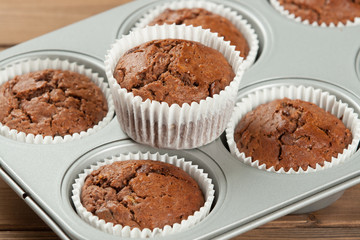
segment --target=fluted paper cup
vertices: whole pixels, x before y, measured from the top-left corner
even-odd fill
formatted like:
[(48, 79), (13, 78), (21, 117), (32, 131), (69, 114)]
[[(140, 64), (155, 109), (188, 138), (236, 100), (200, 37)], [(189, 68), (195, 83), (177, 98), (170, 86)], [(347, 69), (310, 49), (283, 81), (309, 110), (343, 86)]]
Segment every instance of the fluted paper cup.
[[(115, 108), (119, 122), (124, 132), (137, 142), (161, 148), (182, 149), (186, 149), (195, 148), (211, 142), (217, 138), (225, 129), (226, 125), (230, 118), (232, 109), (233, 109), (238, 88), (243, 72), (241, 67), (242, 60), (239, 56), (239, 52), (235, 51), (233, 46), (219, 38), (216, 33), (212, 33), (199, 27), (194, 27), (182, 25), (162, 25), (148, 27), (134, 31), (118, 40), (114, 43), (106, 56), (105, 65), (106, 72), (115, 103)], [(137, 96), (121, 87), (113, 76), (114, 70), (118, 61), (123, 54), (130, 49), (143, 43), (151, 41), (157, 39), (181, 39), (195, 41), (217, 50), (222, 53), (232, 67), (233, 70), (236, 75), (232, 82), (223, 90), (213, 96), (190, 104), (184, 103), (181, 107), (177, 104), (168, 105), (168, 103), (148, 100), (143, 101), (141, 97)]]
[(61, 143), (83, 138), (100, 130), (110, 122), (114, 113), (114, 106), (110, 90), (107, 83), (105, 82), (103, 78), (98, 76), (98, 73), (94, 73), (91, 69), (85, 68), (85, 65), (80, 65), (75, 62), (69, 62), (68, 60), (52, 59), (47, 58), (45, 59), (31, 59), (24, 61), (17, 62), (6, 67), (0, 71), (0, 85), (12, 79), (16, 76), (25, 74), (36, 71), (48, 69), (63, 70), (68, 70), (87, 76), (101, 89), (107, 101), (108, 107), (108, 111), (105, 117), (93, 127), (83, 131), (69, 135), (51, 137), (53, 136), (48, 136), (29, 134), (19, 131), (15, 129), (11, 129), (7, 126), (0, 123), (0, 134), (6, 137), (17, 141), (36, 144), (50, 144)]
[[(253, 167), (271, 172), (292, 174), (295, 173), (308, 173), (330, 168), (339, 164), (345, 161), (355, 152), (359, 143), (360, 135), (360, 121), (356, 112), (345, 103), (340, 100), (337, 100), (335, 96), (325, 91), (311, 87), (288, 85), (290, 86), (273, 87), (254, 91), (241, 99), (241, 101), (237, 103), (234, 109), (232, 117), (226, 129), (226, 136), (230, 151), (235, 157), (244, 163)], [(286, 171), (282, 168), (276, 171), (274, 166), (266, 166), (266, 164), (260, 165), (259, 160), (248, 157), (242, 152), (240, 152), (234, 140), (234, 132), (236, 127), (239, 122), (246, 114), (260, 105), (277, 99), (282, 99), (286, 97), (290, 99), (298, 99), (316, 104), (316, 105), (340, 119), (344, 124), (352, 133), (352, 141), (342, 153), (339, 153), (337, 157), (332, 157), (331, 161), (325, 161), (323, 166), (316, 164), (316, 169), (308, 166), (307, 170), (303, 170), (301, 167), (296, 171), (292, 168)]]
[[(131, 153), (124, 155), (116, 156), (106, 159), (102, 162), (99, 162), (95, 165), (91, 165), (89, 169), (85, 169), (83, 174), (82, 172), (73, 184), (72, 199), (77, 212), (81, 218), (96, 228), (111, 234), (117, 235), (121, 237), (140, 238), (145, 238), (159, 236), (165, 236), (183, 231), (197, 224), (207, 216), (210, 210), (214, 197), (214, 186), (211, 179), (209, 178), (207, 173), (204, 173), (202, 169), (199, 169), (197, 165), (193, 165), (192, 162), (186, 161), (182, 158), (178, 158), (175, 156), (170, 156), (167, 154), (162, 155), (159, 153), (152, 153), (148, 152), (144, 153), (139, 152), (137, 153)], [(190, 175), (198, 184), (204, 196), (205, 201), (204, 206), (186, 219), (182, 220), (181, 223), (176, 223), (171, 226), (167, 225), (161, 229), (159, 227), (152, 230), (146, 228), (142, 230), (138, 228), (131, 228), (128, 226), (123, 226), (119, 224), (107, 223), (86, 210), (83, 206), (80, 198), (81, 192), (85, 179), (92, 171), (96, 170), (105, 165), (111, 164), (117, 161), (124, 161), (127, 160), (153, 160), (168, 163), (176, 166), (180, 168)]]

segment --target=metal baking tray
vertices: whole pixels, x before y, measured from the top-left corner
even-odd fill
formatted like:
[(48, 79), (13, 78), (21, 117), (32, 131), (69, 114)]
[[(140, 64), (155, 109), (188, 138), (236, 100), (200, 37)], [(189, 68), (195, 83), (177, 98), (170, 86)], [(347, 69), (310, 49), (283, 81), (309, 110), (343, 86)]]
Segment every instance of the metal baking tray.
[[(71, 199), (71, 186), (79, 173), (92, 164), (106, 157), (123, 153), (142, 151), (157, 151), (183, 157), (204, 169), (213, 180), (216, 192), (216, 198), (210, 213), (205, 219), (195, 226), (178, 234), (167, 236), (166, 239), (190, 239), (229, 238), (240, 234), (272, 220), (293, 212), (303, 212), (316, 210), (325, 207), (340, 197), (344, 190), (360, 182), (360, 155), (359, 151), (344, 163), (326, 170), (315, 173), (292, 175), (271, 173), (253, 168), (242, 163), (231, 155), (226, 147), (224, 136), (205, 146), (191, 150), (172, 150), (156, 149), (136, 143), (127, 137), (120, 128), (115, 116), (109, 125), (96, 133), (80, 140), (51, 145), (39, 145), (22, 143), (0, 136), (0, 175), (62, 239), (118, 239), (118, 237), (108, 234), (89, 225), (76, 214)], [(354, 40), (360, 38), (360, 27), (326, 28), (307, 26), (284, 17), (273, 8), (268, 1), (260, 0), (249, 1), (245, 0), (221, 1), (213, 0), (239, 12), (249, 21), (259, 36), (260, 48), (256, 62), (244, 75), (238, 95), (238, 99), (255, 89), (284, 84), (301, 84), (326, 90), (348, 104), (359, 114), (360, 92), (359, 82), (360, 68), (360, 43)], [(132, 2), (0, 52), (0, 68), (22, 59), (45, 57), (65, 59), (77, 62), (93, 69), (105, 77), (103, 61), (106, 52), (115, 39), (128, 32), (137, 20), (148, 10), (163, 1), (145, 0)]]

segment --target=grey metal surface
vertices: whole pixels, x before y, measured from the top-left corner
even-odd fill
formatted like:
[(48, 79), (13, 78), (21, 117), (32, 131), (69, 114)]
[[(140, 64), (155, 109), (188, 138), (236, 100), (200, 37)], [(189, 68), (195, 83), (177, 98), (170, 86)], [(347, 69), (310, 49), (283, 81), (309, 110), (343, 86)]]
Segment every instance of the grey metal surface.
[[(119, 238), (98, 230), (81, 220), (74, 210), (71, 201), (71, 185), (78, 174), (93, 163), (111, 155), (137, 151), (158, 151), (180, 156), (197, 164), (207, 172), (214, 181), (216, 190), (216, 200), (213, 208), (208, 217), (194, 227), (181, 233), (166, 237), (166, 239), (190, 239), (229, 238), (279, 217), (315, 203), (312, 207), (321, 208), (328, 204), (345, 189), (360, 182), (360, 153), (358, 152), (343, 164), (324, 171), (315, 173), (295, 175), (278, 174), (261, 171), (243, 164), (233, 157), (227, 149), (222, 138), (198, 149), (182, 151), (156, 149), (133, 142), (122, 132), (115, 117), (104, 129), (83, 139), (55, 145), (38, 145), (21, 143), (0, 136), (0, 175), (49, 224), (60, 237), (74, 239), (117, 239)], [(360, 69), (359, 42), (355, 41), (360, 38), (360, 27), (336, 28), (321, 28), (302, 25), (282, 16), (265, 0), (248, 1), (244, 0), (232, 1), (228, 0), (222, 3), (241, 13), (255, 28), (259, 36), (261, 45), (258, 59), (252, 67), (245, 73), (238, 98), (255, 89), (282, 84), (300, 84), (325, 89), (346, 102), (359, 114), (360, 92), (359, 81)], [(94, 69), (104, 76), (103, 60), (106, 52), (115, 38), (127, 33), (137, 19), (151, 7), (163, 1), (145, 0), (130, 3), (16, 46), (0, 53), (0, 68), (18, 60), (34, 57), (58, 57), (78, 62)]]

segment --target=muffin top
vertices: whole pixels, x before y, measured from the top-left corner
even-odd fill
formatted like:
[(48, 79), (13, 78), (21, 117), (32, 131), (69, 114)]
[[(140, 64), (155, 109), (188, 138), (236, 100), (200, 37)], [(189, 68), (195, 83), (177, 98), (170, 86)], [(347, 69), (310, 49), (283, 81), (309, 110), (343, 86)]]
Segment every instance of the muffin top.
[(315, 168), (317, 163), (323, 167), (325, 161), (330, 162), (332, 157), (337, 157), (338, 153), (342, 153), (345, 148), (352, 142), (352, 135), (350, 130), (345, 127), (341, 120), (312, 103), (307, 102), (300, 100), (291, 100), (286, 98), (272, 101), (259, 106), (252, 111), (248, 112), (240, 121), (235, 130), (234, 139), (240, 152), (244, 152), (246, 157), (252, 157), (252, 161), (259, 160), (259, 165), (266, 164), (267, 169), (274, 166), (276, 171), (283, 167), (286, 172), (292, 168), (297, 172), (300, 166), (303, 170), (307, 170), (308, 166)]
[(88, 129), (94, 126), (106, 116), (108, 109), (107, 102), (103, 93), (88, 77), (74, 72), (49, 69), (47, 69), (18, 76), (4, 83), (0, 88), (0, 119), (1, 123), (13, 129), (30, 134), (48, 136), (64, 136), (70, 134), (79, 133)]
[(318, 22), (319, 24), (324, 23), (328, 24), (332, 23), (336, 24), (340, 22), (346, 24), (347, 20), (354, 21), (354, 17), (360, 17), (360, 0), (296, 0), (279, 0), (279, 3), (287, 10), (292, 13), (297, 17), (301, 17), (302, 20), (309, 20), (310, 24), (314, 22)]
[(248, 55), (249, 51), (249, 46), (246, 40), (242, 34), (228, 19), (221, 16), (213, 13), (201, 8), (184, 8), (175, 10), (167, 9), (148, 24), (150, 25), (161, 24), (171, 24), (175, 23), (177, 25), (185, 24), (186, 25), (192, 25), (195, 27), (200, 26), (205, 29), (210, 29), (211, 32), (218, 33), (219, 36), (224, 37), (224, 41), (230, 41), (231, 45), (235, 46), (237, 51), (240, 51), (240, 56), (244, 58)]
[(81, 201), (84, 207), (89, 211), (105, 221), (114, 223), (141, 229), (146, 228), (152, 229), (157, 228), (162, 228), (166, 225), (171, 225), (178, 223), (192, 215), (204, 205), (204, 197), (196, 181), (181, 169), (173, 165), (159, 161), (145, 160), (128, 160), (115, 162), (109, 165), (105, 165), (94, 171), (86, 178), (81, 194)]
[(222, 54), (216, 50), (197, 42), (177, 39), (164, 39), (151, 41), (140, 45), (126, 52), (119, 60), (113, 73), (115, 78), (122, 88), (126, 88), (128, 92), (133, 92), (134, 96), (139, 96), (144, 100), (149, 99), (170, 104), (179, 104), (181, 107), (183, 103), (199, 102), (208, 97), (212, 97), (228, 86), (235, 76), (231, 66)]

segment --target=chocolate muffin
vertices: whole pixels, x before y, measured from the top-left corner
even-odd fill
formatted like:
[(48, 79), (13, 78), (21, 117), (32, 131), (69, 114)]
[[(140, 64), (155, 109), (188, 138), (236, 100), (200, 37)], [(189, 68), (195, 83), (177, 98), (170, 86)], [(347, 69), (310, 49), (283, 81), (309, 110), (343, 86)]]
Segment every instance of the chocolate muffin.
[(100, 88), (87, 77), (77, 73), (69, 71), (47, 69), (18, 76), (4, 83), (0, 88), (0, 120), (2, 124), (7, 126), (12, 129), (29, 134), (48, 136), (64, 136), (70, 134), (79, 133), (88, 129), (94, 126), (106, 116), (108, 108), (106, 99)]
[(235, 76), (231, 66), (220, 52), (205, 46), (198, 42), (176, 39), (166, 39), (164, 40), (154, 40), (140, 45), (126, 52), (119, 60), (115, 68), (113, 75), (122, 88), (126, 88), (128, 92), (132, 92), (135, 96), (139, 96), (144, 100), (149, 99), (170, 104), (179, 104), (181, 107), (183, 103), (201, 102), (200, 100), (212, 97), (228, 86)]
[(246, 157), (252, 157), (252, 161), (259, 160), (259, 165), (266, 164), (266, 168), (275, 167), (276, 171), (282, 168), (286, 171), (292, 169), (297, 171), (301, 168), (306, 171), (309, 166), (316, 169), (316, 164), (323, 166), (325, 161), (330, 162), (332, 157), (336, 157), (340, 153), (352, 142), (352, 135), (350, 130), (345, 127), (341, 120), (312, 103), (299, 100), (286, 99), (275, 100), (259, 106), (252, 111), (248, 112), (240, 121), (236, 127), (234, 137), (237, 147), (240, 152), (244, 152)]
[(82, 188), (81, 197), (81, 201), (83, 205), (87, 210), (106, 222), (110, 222), (124, 226), (129, 226), (132, 228), (148, 229), (162, 228), (166, 225), (171, 225), (178, 223), (192, 215), (204, 205), (204, 197), (195, 180), (191, 178), (188, 174), (181, 169), (173, 165), (159, 161), (145, 160), (129, 160), (125, 161), (118, 161), (111, 164), (103, 166), (88, 175)]
[(360, 17), (360, 0), (304, 0), (279, 0), (280, 5), (281, 5), (292, 14), (293, 14), (297, 17), (301, 17), (302, 20), (309, 20), (310, 24), (314, 22), (318, 22), (319, 24), (324, 23), (328, 24), (332, 23), (336, 24), (340, 22), (344, 24), (349, 20), (354, 21), (355, 17)]
[(246, 40), (240, 31), (227, 19), (221, 16), (208, 11), (202, 8), (185, 8), (181, 9), (174, 10), (170, 9), (167, 9), (152, 21), (148, 25), (163, 24), (172, 24), (174, 23), (178, 25), (183, 24), (188, 25), (192, 25), (195, 27), (200, 26), (205, 29), (210, 29), (211, 32), (218, 33), (219, 36), (224, 37), (224, 41), (230, 41), (231, 45), (235, 46), (237, 51), (240, 51), (240, 56), (244, 58), (248, 55), (250, 49), (248, 44)]

